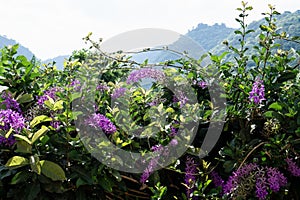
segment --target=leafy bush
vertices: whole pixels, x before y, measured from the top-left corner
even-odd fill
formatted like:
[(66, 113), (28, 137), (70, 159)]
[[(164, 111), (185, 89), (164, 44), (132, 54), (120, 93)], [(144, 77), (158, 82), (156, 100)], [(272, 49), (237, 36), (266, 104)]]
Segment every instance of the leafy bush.
[[(252, 48), (255, 52), (248, 55), (247, 36), (254, 30), (249, 30), (245, 20), (252, 8), (243, 2), (237, 20), (242, 28), (235, 31), (240, 46), (233, 46), (225, 42), (228, 51), (220, 55), (207, 54), (197, 61), (184, 55), (181, 59), (160, 63), (163, 69), (154, 68), (148, 62), (138, 63), (119, 53), (116, 58), (101, 52), (101, 45), (91, 40), (90, 35), (85, 38), (96, 51), (75, 51), (66, 63), (63, 71), (56, 70), (55, 66), (47, 65), (40, 67), (34, 59), (29, 61), (23, 56), (16, 56), (18, 45), (1, 49), (0, 66), (0, 83), (3, 89), (1, 99), (0, 124), (1, 133), (0, 140), (0, 199), (184, 199), (300, 199), (298, 188), (300, 172), (299, 162), (300, 120), (300, 93), (299, 52), (292, 49), (286, 50), (281, 49), (280, 40), (290, 41), (300, 44), (296, 37), (288, 37), (288, 33), (278, 32), (275, 19), (279, 14), (271, 4), (269, 12), (264, 14), (266, 22), (260, 26), (260, 36)], [(201, 146), (210, 126), (214, 126), (224, 123), (221, 138), (211, 152), (207, 153)], [(128, 159), (108, 152), (110, 143), (122, 150), (143, 155), (149, 153), (153, 156), (147, 161), (145, 157)], [(132, 168), (144, 166), (144, 171), (139, 174), (121, 171), (104, 164), (114, 162), (123, 166)], [(210, 95), (219, 93), (217, 84), (224, 88), (225, 94), (217, 97), (227, 101), (226, 110), (222, 109)], [(148, 88), (143, 87), (141, 79), (150, 77), (156, 81)], [(212, 63), (204, 68), (201, 63), (208, 55)], [(168, 161), (169, 165), (159, 170), (159, 164)], [(175, 86), (172, 90), (164, 81), (166, 79)], [(229, 61), (224, 59), (228, 53), (234, 58)], [(248, 62), (255, 63), (254, 67), (249, 67)], [(202, 152), (206, 157), (198, 157)], [(195, 138), (191, 137), (195, 131)]]

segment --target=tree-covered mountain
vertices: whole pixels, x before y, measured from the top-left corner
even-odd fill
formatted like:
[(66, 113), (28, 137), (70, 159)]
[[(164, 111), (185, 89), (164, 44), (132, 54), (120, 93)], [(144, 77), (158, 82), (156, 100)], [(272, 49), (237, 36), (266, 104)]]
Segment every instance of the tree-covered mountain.
[[(216, 46), (222, 43), (223, 40), (228, 37), (228, 35), (234, 31), (234, 29), (226, 27), (226, 24), (215, 24), (211, 26), (206, 24), (201, 23), (181, 37), (176, 41), (168, 46), (169, 49), (180, 52), (186, 51), (191, 56), (194, 58), (198, 58), (206, 52), (209, 51)], [(156, 51), (152, 52), (143, 52), (136, 55), (133, 55), (133, 59), (138, 62), (141, 62), (147, 58), (150, 63), (162, 62), (167, 60), (171, 60), (180, 58), (181, 56), (173, 52), (165, 51)]]
[(189, 31), (186, 35), (187, 36), (191, 38), (200, 44), (204, 50), (208, 51), (217, 46), (235, 30), (232, 28), (226, 27), (225, 23), (220, 25), (219, 24), (215, 24), (211, 26), (206, 24), (201, 23), (197, 25), (197, 27)]
[[(17, 41), (16, 43), (16, 41), (12, 39), (9, 39), (5, 36), (1, 36), (0, 34), (0, 49), (4, 47), (5, 46), (14, 45), (18, 43)], [(34, 55), (29, 49), (19, 44), (18, 53), (19, 55), (23, 55), (27, 57), (30, 61)]]
[[(275, 16), (276, 20), (277, 32), (280, 33), (285, 32), (289, 33), (290, 38), (291, 37), (299, 37), (300, 35), (300, 10), (294, 12), (293, 13), (288, 11), (285, 12), (280, 15)], [(254, 48), (253, 50), (254, 45), (256, 45), (259, 40), (259, 36), (262, 31), (261, 30), (259, 26), (262, 24), (266, 24), (267, 23), (265, 19), (264, 18), (258, 21), (254, 21), (248, 25), (248, 30), (253, 30), (255, 31), (251, 33), (246, 36), (246, 42), (247, 40), (246, 47), (250, 49), (246, 52), (250, 55), (254, 53)], [(284, 41), (282, 41), (278, 40), (277, 42), (281, 44), (280, 48), (284, 50), (289, 50), (292, 48), (298, 51), (300, 51), (300, 45), (294, 42)], [(228, 44), (232, 46), (237, 47), (239, 46), (239, 43), (240, 35), (235, 34), (233, 30), (232, 33), (228, 35), (228, 37), (224, 39), (228, 42)], [(226, 50), (228, 48), (224, 45), (220, 44), (214, 48), (213, 47), (210, 51), (214, 53), (215, 54), (220, 54)]]

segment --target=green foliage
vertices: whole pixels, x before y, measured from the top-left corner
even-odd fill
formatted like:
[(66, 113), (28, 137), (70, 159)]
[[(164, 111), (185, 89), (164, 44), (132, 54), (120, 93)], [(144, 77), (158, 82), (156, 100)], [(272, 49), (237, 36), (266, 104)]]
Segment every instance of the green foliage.
[[(299, 158), (300, 146), (300, 91), (299, 54), (299, 38), (293, 37), (297, 30), (297, 24), (285, 31), (278, 27), (285, 27), (299, 15), (288, 13), (281, 15), (270, 4), (268, 12), (264, 14), (264, 20), (247, 25), (247, 17), (253, 8), (243, 1), (237, 20), (241, 28), (234, 31), (234, 38), (225, 42), (226, 52), (218, 54), (210, 53), (196, 60), (188, 57), (161, 63), (164, 67), (163, 72), (176, 87), (174, 91), (159, 82), (148, 84), (146, 89), (139, 81), (129, 86), (124, 80), (131, 70), (141, 69), (150, 66), (147, 60), (139, 64), (117, 51), (115, 58), (102, 53), (100, 44), (90, 39), (91, 34), (84, 39), (91, 44), (91, 50), (75, 51), (66, 63), (63, 70), (57, 70), (54, 65), (39, 66), (34, 60), (28, 61), (25, 56), (17, 55), (18, 45), (2, 48), (0, 58), (0, 85), (5, 86), (3, 91), (17, 101), (25, 120), (25, 128), (18, 131), (11, 127), (8, 131), (1, 126), (6, 122), (0, 119), (1, 137), (6, 139), (12, 137), (17, 141), (12, 145), (0, 145), (0, 197), (4, 199), (133, 199), (192, 199), (196, 196), (200, 199), (218, 199), (225, 198), (221, 187), (216, 187), (210, 175), (212, 170), (220, 172), (222, 177), (227, 178), (234, 171), (248, 163), (255, 163), (265, 167), (277, 167), (288, 179), (288, 184), (276, 193), (269, 191), (267, 199), (296, 199), (300, 196), (297, 186), (300, 179), (289, 174), (285, 158)], [(111, 142), (120, 149), (144, 154), (151, 152), (151, 147), (158, 145), (165, 146), (175, 139), (179, 144), (185, 144), (186, 151), (182, 157), (176, 159), (166, 168), (153, 172), (144, 184), (139, 183), (140, 175), (122, 172), (106, 166), (91, 156), (91, 152), (104, 151)], [(108, 118), (116, 127), (117, 131), (107, 135), (106, 140), (97, 136), (90, 138), (93, 142), (89, 150), (83, 143), (87, 138), (74, 123), (89, 117), (82, 114), (90, 108)], [(196, 159), (197, 173), (193, 175), (196, 179), (184, 184), (185, 172), (185, 158), (203, 153), (201, 147), (210, 125), (224, 121), (225, 125), (222, 131), (221, 139), (205, 159)], [(210, 96), (210, 93), (218, 92), (215, 86), (218, 79), (223, 81), (218, 82), (225, 90), (225, 95), (219, 98), (227, 98), (226, 117), (223, 120), (224, 113)], [(265, 89), (264, 99), (257, 104), (248, 96), (258, 78), (263, 82)], [(174, 101), (174, 93), (187, 90), (185, 84), (191, 85), (188, 92), (196, 96), (196, 103)], [(117, 161), (123, 165), (141, 162), (133, 157), (129, 161), (122, 157), (108, 155), (102, 158), (109, 162)], [(117, 104), (111, 105), (112, 95), (116, 89), (121, 87), (127, 88), (126, 98), (119, 97)], [(194, 131), (183, 126), (199, 120), (199, 126), (193, 142), (190, 134)], [(240, 198), (255, 199), (255, 189), (251, 186)], [(213, 62), (205, 68), (200, 64), (207, 56)], [(86, 106), (85, 110), (76, 110), (79, 101)], [(200, 81), (205, 81), (209, 88), (197, 86)], [(2, 96), (1, 97), (1, 109), (7, 109)], [(80, 81), (79, 89), (72, 85), (75, 80)], [(192, 187), (194, 192), (187, 195), (186, 190)], [(172, 136), (173, 131), (180, 128), (181, 132)], [(55, 95), (46, 92), (52, 89), (56, 89)], [(96, 105), (88, 105), (89, 97)], [(140, 131), (140, 126), (147, 126), (146, 130)], [(133, 133), (143, 137), (132, 136)], [(175, 147), (176, 152), (182, 149)]]

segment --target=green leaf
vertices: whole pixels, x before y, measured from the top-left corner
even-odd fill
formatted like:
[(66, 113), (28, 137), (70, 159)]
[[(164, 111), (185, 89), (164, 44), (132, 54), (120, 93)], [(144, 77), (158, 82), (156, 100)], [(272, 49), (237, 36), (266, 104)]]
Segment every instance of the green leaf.
[(28, 184), (28, 185), (25, 189), (25, 195), (26, 193), (25, 198), (27, 200), (36, 200), (38, 198), (38, 194), (39, 194), (41, 189), (40, 188), (40, 184), (38, 183), (31, 183), (33, 184)]
[(33, 101), (34, 99), (32, 95), (33, 94), (25, 94), (21, 96), (20, 96), (15, 100), (19, 101), (17, 102), (21, 104), (23, 103), (27, 103)]
[(47, 177), (54, 181), (64, 181), (66, 178), (64, 170), (57, 164), (53, 162), (45, 160), (41, 160), (40, 162), (41, 166), (41, 170), (42, 174), (43, 174)]
[(112, 192), (112, 186), (111, 182), (106, 178), (108, 177), (101, 177), (99, 181), (100, 186), (105, 190), (109, 192)]
[(53, 107), (55, 103), (53, 99), (51, 97), (47, 96), (48, 98), (48, 100), (44, 101), (44, 104), (51, 110), (53, 110)]
[(116, 179), (119, 183), (122, 179), (121, 174), (120, 175), (119, 171), (115, 170), (114, 169), (111, 173)]
[(272, 118), (273, 116), (273, 111), (268, 111), (263, 114), (263, 115), (268, 118)]
[(17, 184), (25, 182), (29, 179), (27, 178), (30, 178), (31, 174), (30, 172), (25, 171), (21, 171), (16, 174), (14, 176), (11, 180), (10, 184), (14, 185)]
[(121, 146), (124, 147), (132, 143), (132, 140), (127, 141), (123, 142)]
[(5, 134), (5, 138), (8, 138), (11, 134), (13, 130), (11, 127), (10, 130)]
[(39, 138), (48, 131), (50, 130), (45, 126), (42, 126), (40, 130), (39, 130), (33, 135), (32, 139), (31, 143), (32, 141), (32, 144)]
[(31, 129), (32, 128), (39, 124), (43, 122), (52, 121), (52, 118), (49, 117), (45, 115), (41, 115), (36, 117), (30, 122)]
[(72, 93), (71, 96), (71, 101), (70, 99), (71, 102), (75, 100), (76, 99), (80, 98), (82, 95), (81, 93), (75, 92), (77, 93)]
[(78, 178), (76, 182), (76, 187), (78, 188), (83, 185), (88, 185), (88, 183), (82, 179), (80, 178)]
[(242, 35), (242, 32), (238, 30), (234, 31), (235, 34), (239, 34)]
[(269, 107), (269, 109), (274, 109), (278, 111), (281, 111), (282, 110), (282, 106), (277, 102), (272, 103)]
[(167, 114), (168, 113), (174, 113), (175, 111), (173, 108), (169, 107), (166, 109)]
[(11, 158), (10, 158), (5, 165), (6, 167), (16, 169), (14, 168), (18, 168), (29, 164), (28, 158), (27, 160), (26, 158), (19, 156), (15, 156)]
[(15, 152), (20, 153), (27, 153), (31, 154), (32, 152), (32, 146), (26, 142), (24, 141), (17, 141), (17, 148)]
[(63, 100), (60, 100), (58, 101), (54, 104), (53, 110), (55, 111), (64, 109), (63, 108)]
[(32, 144), (30, 140), (25, 136), (17, 134), (14, 134), (14, 137), (17, 138), (18, 138), (26, 142), (30, 145)]
[(157, 108), (158, 111), (161, 115), (163, 112), (163, 104), (161, 103)]

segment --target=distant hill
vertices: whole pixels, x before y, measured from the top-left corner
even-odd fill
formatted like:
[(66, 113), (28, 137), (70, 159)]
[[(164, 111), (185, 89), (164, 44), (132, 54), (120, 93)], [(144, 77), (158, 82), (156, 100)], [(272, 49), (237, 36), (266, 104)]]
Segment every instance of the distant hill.
[[(234, 30), (233, 28), (229, 28), (224, 24), (215, 24), (211, 26), (206, 24), (201, 23), (197, 25), (197, 26), (181, 37), (174, 43), (168, 46), (169, 49), (175, 50), (181, 52), (184, 50), (188, 52), (188, 54), (194, 58), (198, 58), (199, 57), (208, 51), (222, 43), (222, 41), (230, 35)], [(135, 55), (133, 55), (133, 59), (138, 62), (141, 62), (146, 59), (151, 63), (162, 62), (168, 60), (178, 59), (181, 57), (175, 53), (171, 53), (167, 51), (145, 52)]]
[(191, 38), (200, 44), (204, 50), (209, 51), (220, 44), (226, 38), (232, 33), (235, 29), (227, 27), (226, 26), (225, 24), (215, 24), (211, 26), (206, 24), (201, 23), (197, 25), (197, 27), (189, 31), (186, 35), (187, 36)]
[[(19, 45), (18, 53), (19, 55), (23, 55), (28, 58), (27, 59), (31, 60), (34, 55), (29, 49), (25, 47), (20, 44)], [(4, 47), (4, 46), (13, 45), (17, 44), (19, 42), (16, 42), (16, 41), (12, 39), (9, 39), (5, 36), (1, 36), (0, 34), (0, 49)]]
[[(297, 11), (293, 13), (287, 11), (283, 13), (280, 15), (276, 16), (276, 24), (278, 28), (278, 31), (281, 32), (285, 31), (290, 36), (300, 36), (300, 10)], [(253, 21), (253, 22), (249, 24), (248, 29), (250, 30), (251, 29), (256, 31), (252, 33), (248, 35), (247, 34), (246, 41), (247, 41), (246, 45), (249, 49), (247, 53), (250, 55), (254, 53), (254, 51), (253, 46), (258, 44), (259, 39), (259, 35), (261, 31), (259, 27), (260, 24), (266, 24), (266, 20), (262, 19), (258, 21)], [(296, 43), (292, 42), (282, 41), (278, 41), (281, 45), (280, 49), (289, 50), (293, 48), (298, 51), (300, 51), (300, 45)], [(229, 45), (236, 47), (240, 46), (239, 45), (239, 40), (240, 36), (233, 33), (229, 34), (227, 38), (224, 38), (224, 40), (228, 41)], [(220, 54), (226, 50), (227, 50), (226, 46), (221, 44), (211, 49), (211, 52), (215, 54)], [(227, 59), (231, 59), (228, 56)]]
[(63, 70), (64, 66), (64, 61), (68, 59), (71, 56), (67, 55), (62, 55), (64, 56), (58, 56), (54, 58), (49, 59), (42, 61), (42, 63), (47, 64), (55, 62), (55, 66), (58, 68), (56, 69)]

